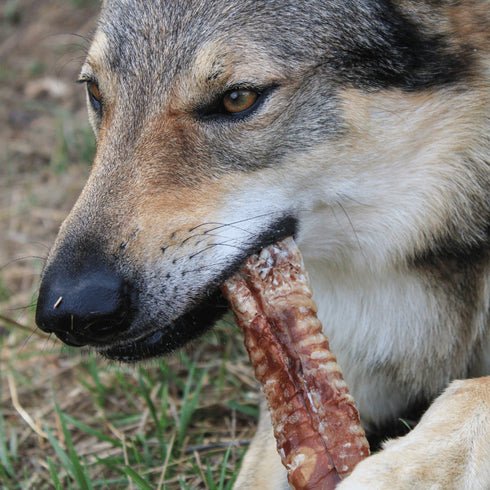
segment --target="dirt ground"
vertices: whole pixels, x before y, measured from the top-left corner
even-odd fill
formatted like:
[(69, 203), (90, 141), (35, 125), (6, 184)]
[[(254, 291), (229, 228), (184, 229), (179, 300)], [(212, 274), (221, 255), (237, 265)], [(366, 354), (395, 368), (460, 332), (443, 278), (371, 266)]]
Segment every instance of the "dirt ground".
[(92, 31), (95, 25), (98, 6), (96, 2), (51, 0), (9, 0), (0, 2), (0, 312), (32, 327), (32, 309), (24, 308), (32, 303), (42, 262), (61, 222), (77, 195), (88, 171), (94, 143), (86, 118), (83, 88), (74, 83)]

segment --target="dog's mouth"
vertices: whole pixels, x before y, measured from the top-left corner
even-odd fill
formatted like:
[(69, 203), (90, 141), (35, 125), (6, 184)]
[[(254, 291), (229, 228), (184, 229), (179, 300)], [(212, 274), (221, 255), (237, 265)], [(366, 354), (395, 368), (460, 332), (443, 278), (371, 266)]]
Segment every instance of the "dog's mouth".
[(129, 363), (151, 358), (159, 357), (172, 352), (200, 336), (214, 325), (228, 310), (228, 304), (221, 292), (220, 287), (224, 282), (236, 272), (250, 255), (257, 253), (262, 249), (286, 237), (295, 235), (297, 223), (295, 218), (286, 216), (265, 233), (258, 236), (253, 245), (247, 247), (241, 255), (207, 287), (199, 300), (194, 303), (186, 312), (169, 324), (156, 329), (150, 326), (139, 330), (149, 332), (133, 339), (117, 338), (113, 342), (98, 346), (97, 350), (105, 357), (112, 360)]
[[(132, 362), (162, 356), (176, 350), (200, 336), (214, 325), (218, 319), (228, 311), (228, 305), (221, 292), (220, 286), (239, 269), (249, 256), (278, 241), (296, 234), (297, 220), (288, 213), (269, 225), (265, 231), (256, 235), (255, 239), (243, 245), (241, 252), (233, 257), (228, 266), (219, 272), (192, 297), (186, 296), (185, 290), (182, 296), (185, 300), (183, 312), (173, 318), (169, 316), (169, 310), (158, 311), (155, 307), (155, 298), (146, 299), (140, 295), (139, 288), (130, 286), (130, 282), (119, 274), (115, 274), (110, 266), (97, 261), (97, 253), (91, 255), (93, 263), (84, 262), (82, 272), (75, 273), (58, 265), (66, 263), (60, 260), (56, 267), (52, 266), (45, 274), (40, 290), (36, 319), (38, 326), (47, 333), (53, 333), (65, 343), (75, 347), (91, 346), (107, 358), (122, 362)], [(175, 298), (177, 309), (179, 299)]]
[(212, 327), (227, 310), (227, 303), (219, 289), (218, 289), (205, 300), (197, 304), (171, 324), (135, 339), (129, 340), (119, 339), (114, 344), (100, 347), (97, 350), (105, 357), (112, 360), (129, 363), (161, 356), (172, 352), (181, 347), (188, 342), (199, 336)]

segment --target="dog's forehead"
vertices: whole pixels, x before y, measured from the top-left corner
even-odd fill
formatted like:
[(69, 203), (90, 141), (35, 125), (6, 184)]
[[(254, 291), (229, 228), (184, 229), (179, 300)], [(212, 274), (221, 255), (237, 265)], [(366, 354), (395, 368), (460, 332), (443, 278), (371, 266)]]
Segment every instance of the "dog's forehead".
[(250, 1), (170, 1), (137, 2), (133, 0), (110, 0), (104, 6), (99, 23), (99, 29), (105, 36), (104, 63), (118, 73), (143, 75), (157, 75), (160, 80), (173, 79), (176, 73), (194, 64), (206, 62), (210, 67), (218, 62), (221, 56), (229, 57), (232, 51), (236, 61), (254, 58), (260, 63), (261, 51), (274, 52), (276, 62), (291, 63), (291, 52), (296, 48), (304, 59), (308, 52), (304, 37), (301, 46), (294, 47), (290, 41), (281, 42), (281, 31), (287, 27), (284, 22), (285, 10), (292, 8), (290, 2), (282, 2), (282, 15), (270, 7), (277, 2), (265, 2), (261, 5)]
[[(473, 53), (478, 50), (478, 40), (474, 47), (461, 45), (445, 31), (445, 22), (436, 22), (448, 8), (449, 2), (393, 2), (362, 0), (351, 2), (340, 0), (312, 0), (308, 2), (293, 0), (271, 0), (263, 3), (252, 0), (107, 0), (103, 6), (98, 28), (98, 40), (89, 54), (89, 65), (100, 65), (125, 87), (123, 93), (130, 93), (134, 87), (161, 95), (185, 85), (184, 92), (199, 86), (206, 87), (200, 82), (220, 74), (220, 64), (237, 77), (227, 83), (254, 82), (255, 75), (259, 84), (265, 85), (282, 72), (285, 79), (292, 79), (291, 75), (305, 73), (311, 68), (321, 67), (329, 83), (360, 88), (380, 88), (395, 87), (416, 90), (453, 82), (470, 72)], [(424, 4), (424, 12), (414, 15), (411, 4)], [(240, 70), (250, 75), (240, 80)], [(264, 69), (275, 72), (276, 76), (268, 76)]]

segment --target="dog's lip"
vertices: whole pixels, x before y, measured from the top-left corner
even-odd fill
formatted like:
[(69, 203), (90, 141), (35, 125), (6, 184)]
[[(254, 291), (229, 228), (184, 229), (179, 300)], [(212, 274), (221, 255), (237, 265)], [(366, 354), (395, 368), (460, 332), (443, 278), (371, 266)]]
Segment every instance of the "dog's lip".
[[(169, 324), (154, 328), (137, 337), (126, 339), (117, 339), (111, 344), (105, 344), (96, 346), (99, 353), (103, 356), (111, 360), (127, 363), (133, 363), (145, 359), (160, 357), (175, 350), (183, 345), (178, 342), (172, 341), (172, 337), (179, 334), (179, 325), (195, 321), (196, 311), (206, 311), (205, 317), (214, 316), (213, 321), (207, 324), (201, 323), (199, 330), (204, 331), (212, 327), (216, 320), (228, 310), (228, 303), (221, 292), (220, 286), (228, 279), (235, 274), (252, 253), (239, 258), (208, 286), (207, 290), (213, 291), (205, 297), (202, 301), (196, 302), (192, 308)], [(216, 315), (208, 315), (210, 310), (216, 310)]]
[(165, 335), (165, 329), (159, 329), (136, 339), (123, 343), (119, 343), (115, 345), (99, 348), (99, 352), (105, 357), (109, 359), (128, 363), (135, 362), (142, 359), (150, 357), (154, 357), (151, 353), (158, 344), (162, 342)]
[(110, 345), (100, 345), (97, 349), (101, 355), (111, 360), (129, 363), (162, 356), (171, 353), (197, 337), (212, 327), (215, 323), (229, 308), (219, 288), (214, 288), (213, 293), (208, 295), (206, 300), (196, 303), (192, 308), (169, 324), (156, 328), (149, 327), (144, 334), (133, 338), (119, 339)]

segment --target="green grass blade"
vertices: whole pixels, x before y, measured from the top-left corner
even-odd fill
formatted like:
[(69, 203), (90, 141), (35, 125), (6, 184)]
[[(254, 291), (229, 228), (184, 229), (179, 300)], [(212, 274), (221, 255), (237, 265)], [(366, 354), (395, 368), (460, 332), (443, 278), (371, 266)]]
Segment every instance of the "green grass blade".
[(94, 436), (101, 441), (107, 442), (111, 444), (112, 446), (120, 448), (122, 447), (122, 443), (119, 439), (109, 436), (103, 432), (93, 428), (85, 424), (71, 416), (67, 414), (63, 414), (65, 421), (71, 424), (75, 427), (81, 430), (86, 433)]
[(223, 459), (218, 487), (219, 490), (222, 490), (224, 487), (225, 477), (226, 479), (227, 466), (228, 460), (231, 453), (232, 445), (230, 444), (223, 458)]
[(152, 486), (132, 468), (128, 466), (127, 465), (124, 469), (124, 473), (142, 490), (154, 490), (153, 484)]
[(48, 458), (47, 460), (53, 485), (55, 490), (63, 490), (63, 487), (60, 481), (58, 476), (58, 472), (52, 459)]
[(59, 418), (66, 445), (68, 449), (68, 453), (64, 452), (66, 456), (70, 461), (70, 466), (72, 470), (72, 475), (79, 486), (81, 490), (93, 490), (93, 486), (87, 473), (81, 463), (81, 460), (77, 454), (71, 438), (71, 435), (66, 425), (66, 416), (61, 410), (56, 401), (55, 402), (55, 406), (56, 412)]
[(195, 363), (189, 364), (189, 371), (185, 385), (183, 395), (183, 401), (180, 412), (180, 425), (178, 429), (177, 441), (177, 445), (180, 446), (185, 436), (188, 427), (194, 413), (198, 405), (201, 392), (208, 370), (206, 369), (202, 370), (201, 376), (196, 380), (197, 373), (196, 375), (197, 368)]
[(56, 438), (52, 433), (49, 428), (45, 427), (44, 429), (48, 437), (48, 439), (56, 454), (60, 460), (63, 467), (68, 473), (73, 474), (74, 472), (73, 466), (70, 458), (66, 452), (61, 446)]
[(0, 412), (0, 460), (1, 468), (8, 476), (12, 477), (16, 474), (12, 463), (12, 454), (16, 454), (10, 451), (9, 445), (7, 441), (7, 435), (5, 429), (5, 424), (4, 420), (3, 413)]

